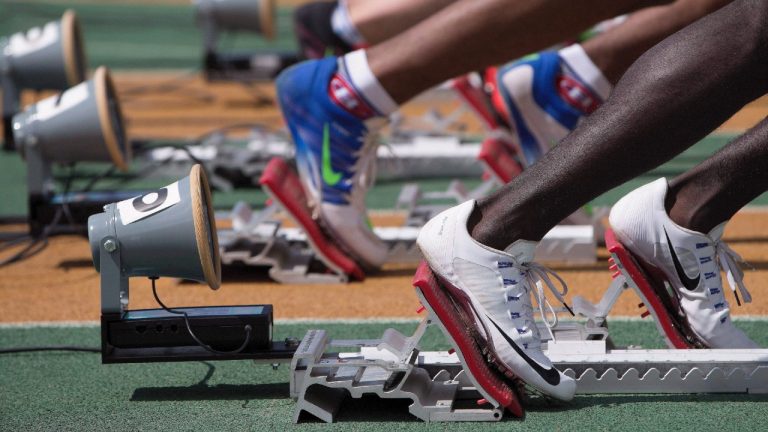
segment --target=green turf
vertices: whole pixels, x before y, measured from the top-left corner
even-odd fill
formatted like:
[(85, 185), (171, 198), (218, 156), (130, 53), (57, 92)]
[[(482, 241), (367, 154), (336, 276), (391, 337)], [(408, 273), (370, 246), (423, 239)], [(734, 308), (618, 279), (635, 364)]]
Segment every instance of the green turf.
[[(208, 430), (212, 431), (245, 430), (327, 430), (327, 426), (314, 421), (296, 426), (291, 425), (294, 403), (288, 396), (288, 368), (283, 364), (278, 370), (246, 361), (108, 365), (101, 365), (99, 355), (74, 353), (26, 353), (0, 356), (0, 431), (69, 431)], [(407, 404), (373, 398), (344, 403), (334, 430), (354, 431), (467, 430), (594, 431), (647, 430), (750, 431), (763, 429), (768, 417), (768, 395), (620, 395), (578, 396), (572, 403), (554, 407), (536, 401), (529, 407), (525, 422), (507, 421), (500, 424), (424, 424), (407, 414)], [(58, 344), (98, 346), (99, 329), (91, 328), (64, 328), (0, 329), (0, 347)], [(275, 337), (302, 336), (308, 328), (326, 328), (334, 338), (378, 338), (385, 327), (394, 327), (409, 333), (416, 324), (345, 324), (277, 324)], [(661, 347), (661, 341), (651, 321), (611, 322), (611, 333), (619, 344), (641, 344), (646, 347)], [(768, 321), (741, 321), (737, 324), (763, 346), (768, 345)], [(423, 344), (426, 350), (445, 349), (442, 336), (431, 328)]]
[[(196, 26), (193, 5), (132, 5), (128, 0), (123, 4), (68, 4), (64, 1), (52, 2), (32, 0), (1, 0), (0, 5), (0, 36), (20, 31), (58, 19), (67, 8), (72, 8), (77, 12), (83, 31), (87, 55), (91, 67), (102, 65), (123, 69), (193, 69), (201, 67), (202, 53), (202, 31)], [(277, 15), (277, 34), (274, 41), (269, 42), (259, 36), (243, 32), (223, 35), (219, 46), (223, 50), (250, 51), (255, 50), (284, 50), (295, 51), (296, 46), (289, 9), (279, 8)]]
[[(728, 142), (731, 137), (726, 135), (711, 135), (671, 161), (608, 192), (595, 199), (591, 204), (598, 206), (611, 205), (628, 191), (662, 176), (673, 177), (683, 172), (701, 161)], [(25, 181), (26, 169), (20, 155), (13, 153), (0, 153), (0, 195), (3, 199), (0, 205), (0, 216), (19, 215), (26, 215), (26, 186)], [(230, 209), (239, 199), (258, 207), (262, 206), (266, 199), (266, 194), (255, 188), (241, 188), (228, 193), (220, 192), (214, 193), (214, 205), (220, 209)], [(397, 196), (405, 181), (378, 182), (367, 196), (368, 207), (374, 209), (388, 209), (394, 206)], [(124, 182), (122, 177), (109, 178), (97, 185), (97, 189), (143, 189), (159, 187), (174, 181), (176, 179), (129, 179)], [(426, 190), (445, 190), (451, 178), (417, 181)], [(95, 175), (105, 170), (104, 165), (94, 164), (80, 164), (77, 169), (77, 173)], [(73, 182), (70, 190), (77, 190), (87, 184), (87, 178)], [(753, 205), (768, 205), (768, 193), (753, 201)], [(478, 186), (479, 182), (477, 178), (460, 179), (470, 187)], [(60, 179), (69, 171), (58, 168), (55, 172)]]

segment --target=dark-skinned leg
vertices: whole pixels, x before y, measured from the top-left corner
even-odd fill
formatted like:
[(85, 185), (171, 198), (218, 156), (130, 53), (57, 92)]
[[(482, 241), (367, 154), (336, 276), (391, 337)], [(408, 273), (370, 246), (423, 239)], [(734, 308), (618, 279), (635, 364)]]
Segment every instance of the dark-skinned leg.
[(373, 73), (392, 99), (400, 105), (425, 90), (444, 81), (469, 71), (504, 62), (559, 42), (578, 33), (594, 23), (642, 8), (669, 2), (661, 0), (627, 0), (615, 1), (593, 0), (577, 2), (565, 2), (546, 0), (509, 1), (505, 0), (461, 0), (446, 7), (403, 33), (367, 50), (367, 59)]
[(666, 207), (672, 220), (682, 226), (695, 231), (707, 233), (721, 223), (728, 220), (740, 209), (761, 194), (768, 190), (768, 173), (765, 168), (768, 164), (768, 117), (757, 125), (699, 165), (671, 181), (666, 201)]
[(369, 45), (373, 45), (384, 41), (417, 24), (456, 0), (390, 0), (386, 1), (376, 0), (349, 0), (348, 5), (350, 17), (353, 23)]
[(591, 113), (609, 96), (612, 87), (635, 60), (647, 50), (668, 36), (695, 21), (727, 4), (733, 0), (678, 0), (671, 4), (643, 9), (633, 13), (621, 24), (582, 43), (569, 46), (555, 52), (546, 51), (536, 56), (528, 56), (500, 69), (490, 80), (495, 81), (493, 99), (496, 107), (512, 127), (527, 165), (535, 163), (543, 154), (558, 143), (579, 124), (581, 119)]
[(678, 0), (671, 4), (644, 9), (631, 14), (625, 22), (620, 25), (584, 42), (582, 45), (586, 53), (611, 83), (616, 83), (631, 64), (641, 55), (651, 47), (678, 30), (729, 3), (732, 0)]
[(538, 240), (556, 224), (585, 203), (602, 193), (670, 159), (702, 138), (744, 105), (768, 91), (768, 2), (738, 0), (666, 39), (643, 55), (626, 73), (607, 102), (570, 135), (532, 167), (492, 196), (480, 201), (470, 221), (472, 237), (491, 248), (502, 249), (519, 239)]
[(276, 80), (278, 99), (295, 143), (300, 176), (319, 221), (336, 237), (345, 250), (366, 268), (379, 268), (386, 258), (386, 246), (374, 233), (366, 220), (365, 197), (377, 144), (374, 131), (384, 117), (397, 109), (399, 103), (442, 81), (493, 63), (506, 60), (508, 56), (521, 55), (568, 37), (596, 22), (634, 9), (666, 2), (662, 0), (588, 0), (577, 3), (548, 0), (459, 0), (400, 35), (370, 49), (371, 59), (376, 58), (377, 67), (373, 68), (366, 50), (353, 51), (338, 59), (328, 58), (301, 63), (284, 71)]

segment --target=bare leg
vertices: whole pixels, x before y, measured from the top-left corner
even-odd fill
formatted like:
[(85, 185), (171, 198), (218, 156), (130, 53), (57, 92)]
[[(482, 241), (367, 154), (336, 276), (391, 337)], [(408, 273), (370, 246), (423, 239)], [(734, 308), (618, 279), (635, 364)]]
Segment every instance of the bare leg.
[(369, 49), (367, 53), (368, 62), (373, 73), (395, 102), (402, 103), (423, 91), (445, 80), (474, 69), (500, 63), (526, 54), (568, 38), (594, 23), (641, 8), (668, 2), (656, 0), (593, 0), (577, 2), (566, 2), (550, 0), (528, 0), (511, 2), (507, 0), (460, 0), (403, 33)]
[(648, 49), (666, 37), (691, 23), (731, 2), (733, 0), (678, 0), (672, 4), (649, 8), (631, 14), (627, 21), (617, 27), (586, 41), (582, 45), (587, 54), (611, 83), (616, 83), (631, 64)]
[(356, 28), (369, 44), (376, 44), (388, 39), (413, 26), (457, 0), (389, 0), (385, 1), (377, 0), (348, 0), (348, 7), (350, 16)]
[[(480, 202), (470, 222), (472, 237), (493, 248), (503, 249), (518, 239), (537, 240), (561, 220), (594, 197), (670, 159), (705, 136), (746, 103), (768, 92), (768, 3), (761, 0), (738, 0), (668, 38), (644, 54), (627, 72), (619, 82), (611, 98), (578, 128), (537, 163), (495, 194)], [(748, 202), (756, 192), (747, 187), (730, 192), (737, 194), (736, 203)], [(718, 154), (730, 163), (744, 160), (746, 156), (725, 151)], [(762, 125), (744, 138), (747, 143), (756, 142), (752, 135), (763, 136)], [(756, 181), (745, 172), (732, 181)], [(678, 185), (681, 192), (692, 181), (683, 176)], [(725, 178), (733, 175), (730, 171), (719, 174)], [(731, 180), (721, 180), (724, 186), (731, 184)], [(717, 158), (710, 163), (719, 166)], [(765, 177), (764, 169), (758, 173)]]
[(666, 203), (671, 219), (680, 225), (698, 232), (708, 232), (720, 223), (729, 219), (741, 208), (768, 189), (768, 175), (765, 170), (768, 159), (768, 117), (756, 126), (698, 166), (671, 181)]

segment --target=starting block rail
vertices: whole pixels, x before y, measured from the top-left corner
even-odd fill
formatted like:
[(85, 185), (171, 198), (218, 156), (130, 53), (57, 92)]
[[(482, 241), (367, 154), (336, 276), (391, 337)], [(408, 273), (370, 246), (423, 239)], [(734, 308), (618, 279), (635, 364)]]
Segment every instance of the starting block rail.
[[(309, 330), (299, 346), (291, 364), (290, 388), (292, 397), (297, 400), (293, 421), (298, 422), (304, 412), (327, 422), (334, 421), (345, 397), (359, 398), (367, 394), (387, 398), (410, 400), (409, 412), (423, 421), (499, 421), (506, 411), (499, 402), (478, 384), (477, 377), (468, 371), (468, 359), (453, 351), (424, 352), (420, 348), (420, 341), (428, 326), (438, 324), (451, 342), (455, 344), (431, 308), (427, 308), (429, 315), (422, 320), (412, 336), (406, 336), (393, 329), (387, 329), (379, 340), (333, 340), (324, 330)], [(560, 322), (554, 330), (555, 339), (543, 340), (545, 353), (557, 368), (577, 381), (576, 394), (627, 394), (768, 393), (768, 349), (649, 349), (612, 347), (605, 324), (608, 313), (617, 299), (629, 286), (622, 275), (618, 274), (600, 302), (593, 304), (580, 297), (574, 303), (574, 311), (586, 320)], [(421, 276), (417, 283), (436, 284), (435, 279)], [(499, 388), (490, 388), (494, 395), (505, 395)], [(423, 264), (419, 272), (430, 271)], [(354, 350), (342, 353), (341, 347)]]

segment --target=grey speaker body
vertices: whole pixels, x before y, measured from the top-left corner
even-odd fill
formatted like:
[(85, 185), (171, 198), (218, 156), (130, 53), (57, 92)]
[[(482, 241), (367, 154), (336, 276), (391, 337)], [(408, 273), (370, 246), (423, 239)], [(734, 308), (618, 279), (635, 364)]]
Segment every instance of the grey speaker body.
[(213, 288), (219, 288), (221, 274), (215, 226), (207, 181), (199, 166), (195, 165), (190, 176), (149, 194), (105, 206), (103, 213), (92, 215), (88, 220), (88, 233), (94, 265), (101, 275), (102, 297), (102, 313), (122, 312), (128, 301), (128, 278), (137, 276), (156, 277), (166, 276), (206, 282)]
[(110, 156), (102, 142), (103, 136), (95, 94), (95, 86), (93, 81), (86, 81), (58, 95), (49, 97), (31, 106), (23, 112), (14, 116), (14, 138), (21, 147), (27, 149), (38, 147), (42, 157), (47, 160), (65, 163), (86, 160), (107, 162), (111, 160)]
[(272, 38), (274, 34), (274, 0), (194, 0), (198, 24), (204, 30), (204, 42), (208, 51), (214, 50), (218, 34), (221, 30), (247, 31), (261, 34), (268, 38)]
[[(42, 27), (37, 27), (0, 39), (0, 83), (3, 95), (3, 116), (7, 127), (11, 116), (18, 112), (21, 89), (44, 90), (42, 89), (64, 90), (83, 81), (87, 69), (80, 28), (75, 13), (67, 10), (60, 21), (49, 22)], [(6, 138), (12, 142), (12, 135), (6, 131)]]
[(124, 171), (131, 156), (125, 135), (122, 117), (107, 69), (102, 67), (98, 69), (91, 80), (79, 84), (59, 94), (42, 100), (13, 117), (12, 124), (14, 139), (28, 162), (28, 193), (45, 195), (51, 191), (50, 178), (51, 163), (64, 163), (86, 161), (113, 163)]
[(12, 77), (18, 88), (39, 89), (64, 89), (76, 83), (71, 82), (67, 72), (67, 62), (61, 25), (59, 21), (47, 23), (43, 28), (36, 27), (25, 32), (17, 33), (7, 38), (0, 40), (0, 51), (3, 61), (2, 70)]

